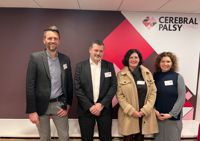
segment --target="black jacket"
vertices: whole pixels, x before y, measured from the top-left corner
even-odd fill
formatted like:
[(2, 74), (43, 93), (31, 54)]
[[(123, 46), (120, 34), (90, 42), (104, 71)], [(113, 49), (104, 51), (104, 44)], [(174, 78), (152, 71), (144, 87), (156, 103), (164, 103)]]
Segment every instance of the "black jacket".
[[(47, 55), (45, 51), (40, 51), (42, 52), (36, 52), (31, 55), (29, 62), (27, 71), (26, 84), (26, 109), (26, 113), (30, 113), (37, 112), (39, 116), (40, 115), (43, 115), (46, 111), (48, 107), (50, 98), (51, 90), (51, 82), (49, 69)], [(58, 53), (58, 57), (60, 62), (61, 72), (61, 79), (62, 89), (64, 96), (66, 99), (66, 105), (70, 105), (72, 104), (73, 94), (73, 85), (71, 69), (70, 59), (66, 56), (60, 53)]]
[[(78, 115), (80, 115), (89, 110), (90, 107), (94, 104), (93, 99), (93, 91), (91, 73), (90, 64), (89, 60), (87, 60), (77, 64), (75, 74), (74, 85), (75, 83), (75, 90), (74, 90), (78, 100)], [(112, 99), (115, 94), (116, 94), (117, 84), (116, 75), (114, 69), (113, 64), (107, 61), (103, 60), (102, 59), (101, 63), (100, 86), (99, 95), (97, 102), (102, 104), (106, 108), (111, 109), (112, 107)], [(104, 75), (107, 73), (109, 73), (112, 75), (108, 76)]]

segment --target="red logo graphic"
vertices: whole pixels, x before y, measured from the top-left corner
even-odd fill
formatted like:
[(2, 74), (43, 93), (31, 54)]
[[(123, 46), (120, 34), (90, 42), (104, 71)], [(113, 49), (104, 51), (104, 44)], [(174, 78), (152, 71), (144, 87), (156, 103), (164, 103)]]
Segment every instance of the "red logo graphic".
[(143, 23), (145, 26), (146, 27), (149, 29), (153, 27), (157, 22), (155, 18), (153, 17), (151, 17), (147, 16), (143, 21)]

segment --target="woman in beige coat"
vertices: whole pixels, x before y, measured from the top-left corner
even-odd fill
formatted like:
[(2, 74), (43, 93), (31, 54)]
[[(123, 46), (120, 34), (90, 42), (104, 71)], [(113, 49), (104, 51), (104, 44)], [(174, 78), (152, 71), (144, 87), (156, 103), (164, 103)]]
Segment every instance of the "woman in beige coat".
[(144, 134), (150, 134), (157, 133), (158, 131), (157, 121), (154, 109), (154, 105), (156, 97), (156, 89), (153, 78), (151, 72), (147, 68), (142, 65), (142, 55), (138, 50), (134, 49), (130, 49), (125, 55), (123, 60), (124, 68), (117, 74), (118, 80), (118, 84), (117, 97), (120, 105), (118, 113), (118, 123), (119, 133), (123, 135), (125, 141), (133, 141), (133, 139), (136, 141), (144, 141)]

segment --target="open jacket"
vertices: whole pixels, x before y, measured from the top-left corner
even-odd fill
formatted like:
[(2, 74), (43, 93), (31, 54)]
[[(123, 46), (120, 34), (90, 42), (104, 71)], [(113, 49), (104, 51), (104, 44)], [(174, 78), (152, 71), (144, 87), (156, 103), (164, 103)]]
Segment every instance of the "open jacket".
[[(91, 106), (94, 105), (93, 94), (92, 80), (91, 73), (90, 64), (89, 59), (77, 64), (74, 81), (75, 83), (75, 93), (77, 97), (78, 101), (78, 105), (77, 112), (78, 110), (78, 115), (81, 115), (88, 111)], [(113, 64), (107, 61), (103, 60), (101, 62), (101, 69), (100, 82), (99, 97), (97, 101), (98, 102), (102, 104), (106, 108), (110, 110), (112, 109), (112, 99), (115, 94), (116, 94), (117, 84), (116, 75), (114, 69)], [(106, 74), (111, 74), (107, 76), (106, 75)]]
[[(129, 67), (124, 67), (117, 75), (118, 82), (117, 97), (120, 105), (118, 113), (118, 123), (119, 133), (123, 135), (127, 135), (139, 133), (140, 132), (139, 125), (139, 118), (133, 117), (133, 113), (140, 110), (139, 107), (138, 97), (137, 88), (133, 77), (131, 73), (128, 68)], [(141, 110), (144, 114), (142, 124), (142, 134), (151, 134), (156, 133), (158, 132), (158, 128), (157, 121), (154, 109), (154, 105), (156, 98), (156, 86), (155, 86), (153, 77), (150, 71), (145, 67), (141, 65), (140, 67), (142, 75), (147, 86), (147, 92), (144, 105), (141, 109)]]
[[(27, 71), (26, 84), (26, 100), (27, 98), (26, 105), (26, 113), (31, 113), (36, 112), (40, 115), (44, 115), (47, 110), (49, 104), (51, 91), (51, 82), (50, 73), (49, 69), (47, 56), (46, 51), (39, 51), (41, 52), (36, 52), (32, 54), (31, 54), (29, 62)], [(63, 95), (65, 99), (65, 105), (70, 105), (72, 104), (73, 94), (73, 86), (72, 75), (70, 59), (66, 55), (59, 53), (58, 54), (58, 58), (60, 63), (61, 73), (61, 79), (62, 89)]]

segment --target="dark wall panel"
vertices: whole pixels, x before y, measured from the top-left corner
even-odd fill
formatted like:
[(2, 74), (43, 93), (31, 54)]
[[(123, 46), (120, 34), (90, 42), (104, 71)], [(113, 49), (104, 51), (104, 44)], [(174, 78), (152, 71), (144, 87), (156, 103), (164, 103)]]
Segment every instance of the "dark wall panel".
[[(73, 71), (74, 71), (76, 63), (87, 58), (88, 58), (88, 47), (92, 40), (100, 39), (103, 40), (106, 36), (124, 20), (124, 18), (120, 12), (94, 11), (83, 11), (69, 10), (27, 9), (10, 9), (4, 8), (0, 10), (0, 67), (0, 118), (26, 118), (25, 109), (25, 87), (26, 69), (30, 54), (35, 51), (41, 51), (44, 47), (42, 41), (43, 30), (50, 25), (55, 25), (59, 27), (61, 34), (61, 45), (59, 50), (67, 55), (71, 58), (72, 66)], [(76, 100), (75, 98), (73, 105), (72, 111), (70, 115), (72, 118), (76, 117)]]

